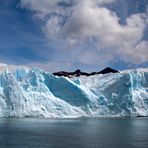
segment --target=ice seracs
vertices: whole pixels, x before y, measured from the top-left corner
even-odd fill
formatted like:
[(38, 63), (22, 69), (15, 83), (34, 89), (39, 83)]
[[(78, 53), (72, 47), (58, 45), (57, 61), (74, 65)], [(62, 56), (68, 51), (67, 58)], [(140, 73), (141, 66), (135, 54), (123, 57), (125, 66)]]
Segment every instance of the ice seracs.
[(87, 77), (88, 76), (72, 77), (73, 78), (55, 76), (40, 69), (36, 68), (30, 68), (22, 66), (18, 66), (0, 65), (0, 117), (34, 117), (65, 118), (88, 117), (116, 117), (127, 116), (131, 117), (140, 116), (148, 116), (148, 69), (131, 70), (125, 71), (120, 73), (98, 74)]

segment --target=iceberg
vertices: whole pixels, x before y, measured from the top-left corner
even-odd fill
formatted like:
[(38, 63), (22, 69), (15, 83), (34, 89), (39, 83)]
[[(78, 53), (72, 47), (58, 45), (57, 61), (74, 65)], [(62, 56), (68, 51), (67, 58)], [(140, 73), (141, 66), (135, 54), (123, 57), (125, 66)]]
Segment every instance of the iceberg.
[(119, 73), (98, 74), (90, 76), (71, 77), (73, 78), (55, 76), (52, 74), (42, 70), (38, 68), (31, 68), (23, 66), (13, 66), (2, 64), (0, 66), (0, 117), (36, 117), (59, 118), (67, 118), (90, 117), (129, 117), (144, 116), (148, 116), (148, 69), (140, 69), (123, 71)]

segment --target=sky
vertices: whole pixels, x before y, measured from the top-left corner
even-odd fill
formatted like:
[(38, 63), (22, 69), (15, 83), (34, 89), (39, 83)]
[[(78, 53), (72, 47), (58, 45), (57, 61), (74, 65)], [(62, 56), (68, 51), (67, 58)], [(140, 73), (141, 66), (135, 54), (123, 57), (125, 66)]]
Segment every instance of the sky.
[(50, 72), (61, 71), (61, 70), (72, 71), (79, 69), (90, 72), (93, 71), (98, 71), (108, 66), (119, 70), (135, 68), (148, 67), (148, 0), (0, 0), (0, 63), (23, 65), (27, 65), (44, 69)]

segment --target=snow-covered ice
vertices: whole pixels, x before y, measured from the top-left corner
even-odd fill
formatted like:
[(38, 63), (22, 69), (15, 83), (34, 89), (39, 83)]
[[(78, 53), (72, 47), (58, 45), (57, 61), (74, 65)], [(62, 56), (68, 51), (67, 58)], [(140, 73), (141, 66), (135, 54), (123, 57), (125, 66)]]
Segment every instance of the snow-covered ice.
[(141, 69), (124, 71), (120, 73), (113, 73), (102, 75), (96, 75), (87, 77), (83, 76), (70, 78), (62, 77), (55, 76), (40, 69), (36, 68), (30, 68), (22, 66), (9, 66), (4, 64), (0, 64), (0, 117), (42, 117), (65, 118), (88, 117), (115, 117), (128, 116), (132, 117), (137, 116), (148, 116), (148, 69)]

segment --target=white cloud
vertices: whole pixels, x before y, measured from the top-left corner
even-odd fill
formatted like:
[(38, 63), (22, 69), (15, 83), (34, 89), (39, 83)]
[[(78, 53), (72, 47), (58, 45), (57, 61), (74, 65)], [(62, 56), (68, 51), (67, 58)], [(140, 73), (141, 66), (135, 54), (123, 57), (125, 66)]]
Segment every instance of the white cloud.
[[(45, 17), (42, 17), (46, 23), (43, 29), (48, 38), (56, 40), (56, 42), (63, 42), (63, 44), (67, 44), (71, 43), (75, 45), (78, 44), (84, 44), (88, 42), (94, 43), (91, 41), (95, 38), (96, 50), (91, 49), (88, 51), (83, 50), (84, 54), (79, 57), (79, 61), (86, 64), (90, 64), (87, 59), (92, 57), (93, 55), (92, 62), (98, 62), (97, 58), (104, 59), (108, 62), (114, 59), (115, 55), (119, 57), (126, 62), (139, 64), (147, 62), (148, 56), (147, 52), (148, 42), (143, 40), (144, 31), (147, 26), (147, 19), (146, 14), (134, 14), (130, 16), (126, 19), (126, 24), (122, 26), (119, 22), (120, 18), (115, 14), (117, 13), (108, 9), (101, 4), (107, 3), (111, 3), (116, 0), (71, 0), (75, 3), (69, 7), (62, 7), (56, 4), (62, 1), (60, 0), (21, 0), (21, 7), (24, 7), (34, 11), (38, 14), (41, 14)], [(65, 0), (63, 2), (67, 3), (67, 1)], [(49, 15), (54, 14), (52, 17)], [(95, 57), (95, 53), (97, 54)]]
[(52, 8), (54, 8), (56, 3), (60, 0), (21, 0), (20, 6), (22, 7), (20, 8), (27, 8), (34, 11), (39, 12), (45, 13), (48, 14), (53, 11)]
[[(135, 64), (143, 63), (148, 61), (148, 42), (146, 41), (141, 41), (141, 42), (134, 46), (133, 48), (131, 47), (133, 49), (128, 48), (130, 49), (126, 50), (126, 52), (124, 52), (121, 54), (125, 56), (123, 57), (128, 60), (126, 61), (129, 61)], [(128, 59), (126, 58), (131, 57)]]

